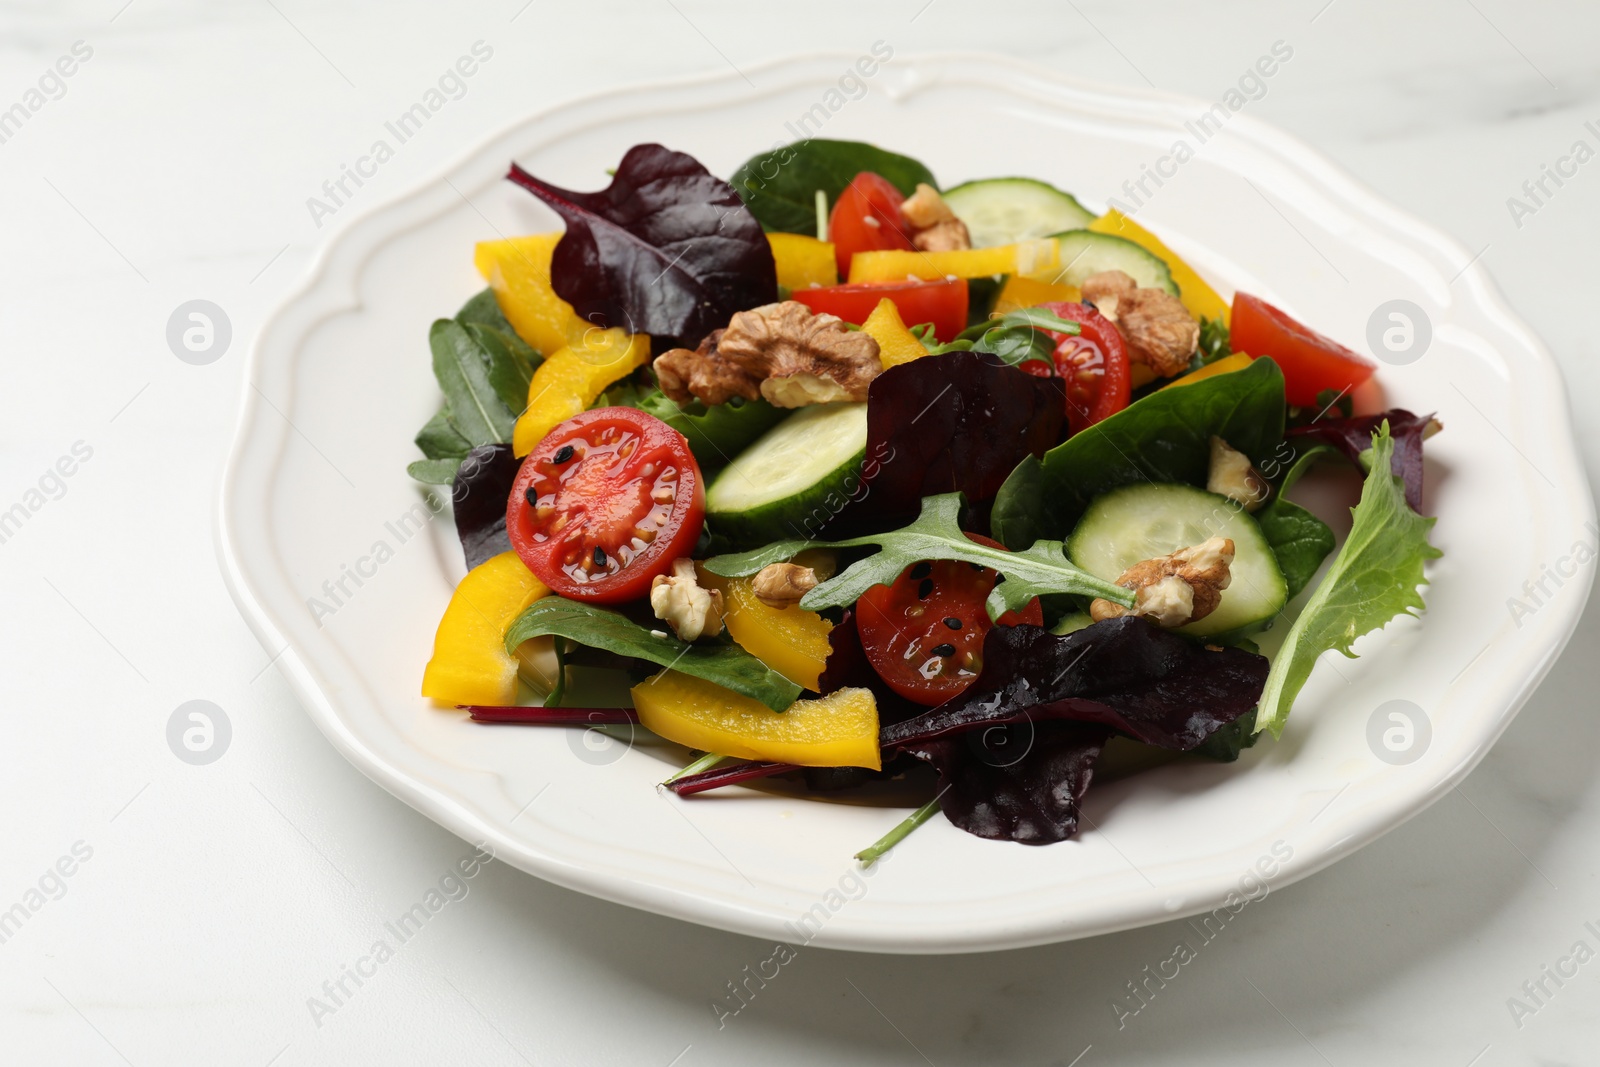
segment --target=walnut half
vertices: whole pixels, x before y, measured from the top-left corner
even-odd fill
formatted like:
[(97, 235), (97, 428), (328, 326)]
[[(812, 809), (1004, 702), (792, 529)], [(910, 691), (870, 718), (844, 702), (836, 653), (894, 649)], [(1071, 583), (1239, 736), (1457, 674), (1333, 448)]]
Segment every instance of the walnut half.
[(1140, 288), (1132, 277), (1118, 269), (1095, 274), (1084, 280), (1080, 290), (1084, 300), (1094, 305), (1102, 315), (1116, 323), (1128, 345), (1130, 361), (1147, 365), (1160, 377), (1172, 377), (1186, 370), (1198, 346), (1200, 325), (1178, 299), (1158, 288)]
[(1142, 561), (1124, 572), (1115, 583), (1136, 592), (1136, 603), (1131, 610), (1104, 599), (1094, 599), (1089, 612), (1097, 622), (1130, 614), (1147, 617), (1163, 628), (1175, 628), (1206, 617), (1216, 609), (1231, 581), (1231, 565), (1236, 551), (1232, 539), (1217, 536), (1165, 556)]
[(762, 568), (755, 576), (752, 583), (752, 590), (757, 599), (767, 606), (782, 609), (798, 605), (806, 593), (818, 585), (818, 577), (812, 568), (792, 563), (775, 563)]
[(797, 301), (784, 301), (733, 314), (727, 328), (710, 336), (694, 351), (677, 347), (656, 358), (654, 366), (662, 391), (681, 405), (695, 397), (708, 404), (722, 404), (737, 395), (752, 400), (762, 397), (777, 407), (792, 408), (819, 403), (866, 400), (868, 386), (882, 369), (877, 342), (867, 333), (849, 330), (837, 316), (815, 313)]

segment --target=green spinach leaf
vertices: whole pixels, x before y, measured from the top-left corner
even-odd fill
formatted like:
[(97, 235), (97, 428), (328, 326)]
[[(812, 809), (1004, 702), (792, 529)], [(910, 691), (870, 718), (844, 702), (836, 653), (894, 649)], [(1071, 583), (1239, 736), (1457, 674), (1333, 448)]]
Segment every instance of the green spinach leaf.
[(646, 393), (632, 405), (670, 425), (684, 436), (703, 472), (720, 469), (763, 434), (791, 413), (775, 407), (763, 400), (751, 401), (739, 398), (717, 405), (707, 405), (696, 402), (687, 407), (680, 406), (657, 389)]
[(1067, 535), (1092, 499), (1111, 489), (1140, 482), (1205, 484), (1209, 466), (1209, 438), (1215, 434), (1259, 463), (1282, 441), (1285, 422), (1283, 373), (1269, 358), (1259, 358), (1247, 368), (1180, 387), (1160, 390), (1073, 436), (1040, 459), (1029, 457), (1019, 464), (998, 493), (991, 522), (997, 538), (1009, 546), (1026, 545), (1045, 537)]
[(886, 179), (908, 197), (920, 182), (938, 188), (932, 172), (916, 160), (860, 142), (820, 139), (809, 139), (754, 156), (736, 170), (729, 183), (766, 230), (815, 235), (817, 230), (816, 192), (823, 192), (829, 210), (857, 173), (870, 170)]
[(1288, 598), (1292, 600), (1308, 585), (1322, 563), (1335, 547), (1335, 537), (1328, 525), (1299, 505), (1280, 497), (1254, 515), (1273, 553), (1286, 581)]
[(1292, 626), (1273, 662), (1259, 705), (1257, 727), (1279, 737), (1294, 700), (1310, 676), (1319, 656), (1332, 649), (1354, 659), (1351, 645), (1358, 637), (1380, 628), (1394, 618), (1426, 607), (1418, 587), (1426, 583), (1424, 563), (1443, 554), (1428, 542), (1428, 534), (1436, 520), (1418, 515), (1406, 502), (1402, 480), (1391, 473), (1390, 462), (1394, 446), (1386, 421), (1372, 440), (1373, 467), (1364, 481), (1361, 499), (1354, 509), (1352, 530), (1329, 571)]
[(798, 699), (802, 689), (735, 644), (685, 643), (670, 635), (660, 636), (616, 612), (552, 595), (536, 602), (513, 621), (505, 636), (505, 646), (509, 655), (526, 639), (549, 634), (624, 656), (637, 658), (709, 681), (756, 700), (777, 711), (784, 711)]
[(987, 606), (991, 619), (1023, 607), (1036, 596), (1058, 593), (1104, 598), (1129, 607), (1134, 602), (1131, 591), (1096, 578), (1070, 564), (1060, 541), (1039, 541), (1022, 551), (1009, 552), (979, 544), (967, 538), (957, 522), (963, 499), (958, 492), (925, 497), (918, 520), (898, 530), (832, 542), (809, 540), (782, 540), (753, 551), (712, 557), (705, 565), (713, 574), (731, 577), (748, 576), (773, 563), (787, 561), (803, 550), (821, 547), (843, 548), (875, 545), (879, 549), (808, 592), (799, 605), (806, 610), (851, 606), (872, 586), (892, 584), (904, 570), (924, 560), (958, 560), (992, 568), (1004, 576), (989, 595)]

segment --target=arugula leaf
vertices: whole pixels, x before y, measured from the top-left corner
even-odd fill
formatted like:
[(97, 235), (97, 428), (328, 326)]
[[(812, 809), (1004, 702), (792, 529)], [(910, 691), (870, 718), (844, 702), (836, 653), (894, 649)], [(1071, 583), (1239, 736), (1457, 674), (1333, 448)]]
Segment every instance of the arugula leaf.
[(670, 634), (655, 637), (651, 631), (616, 612), (552, 595), (537, 601), (512, 622), (505, 636), (505, 646), (509, 655), (527, 638), (553, 635), (624, 656), (640, 659), (703, 679), (759, 701), (776, 711), (785, 711), (799, 696), (802, 689), (735, 644), (685, 643)]
[(934, 176), (923, 164), (913, 159), (860, 142), (822, 139), (809, 139), (754, 156), (737, 169), (729, 180), (739, 196), (765, 229), (816, 236), (817, 225), (816, 192), (822, 191), (830, 208), (857, 174), (867, 170), (881, 175), (908, 197), (920, 182), (938, 188)]
[(1372, 440), (1373, 468), (1364, 482), (1360, 503), (1352, 510), (1353, 526), (1332, 567), (1291, 628), (1272, 665), (1257, 717), (1257, 728), (1279, 736), (1294, 701), (1322, 653), (1334, 648), (1352, 659), (1351, 647), (1356, 638), (1384, 626), (1395, 617), (1426, 607), (1417, 587), (1426, 583), (1424, 563), (1443, 554), (1426, 540), (1436, 520), (1419, 515), (1406, 504), (1403, 481), (1389, 472), (1394, 443), (1386, 420)]
[(799, 606), (810, 611), (851, 605), (873, 586), (892, 584), (904, 570), (924, 560), (958, 560), (993, 568), (1006, 578), (992, 590), (986, 605), (991, 618), (1022, 608), (1038, 594), (1065, 593), (1106, 599), (1131, 607), (1134, 594), (1122, 587), (1097, 579), (1070, 564), (1060, 541), (1039, 541), (1022, 551), (1010, 552), (975, 543), (963, 533), (957, 521), (963, 500), (961, 493), (948, 493), (924, 498), (918, 520), (898, 530), (837, 541), (785, 540), (752, 551), (712, 557), (704, 564), (711, 573), (729, 577), (751, 576), (769, 564), (788, 561), (803, 550), (822, 547), (842, 548), (876, 545), (879, 549), (806, 593)]
[(451, 456), (413, 461), (407, 467), (408, 475), (415, 480), (430, 485), (451, 485), (464, 456)]
[(777, 300), (776, 270), (771, 247), (760, 225), (729, 184), (716, 177), (691, 156), (653, 143), (630, 147), (606, 190), (590, 193), (564, 189), (537, 178), (513, 163), (507, 177), (555, 210), (567, 225), (550, 261), (554, 290), (582, 320), (693, 346), (714, 329), (725, 326), (733, 313)]
[(1040, 459), (1029, 457), (1021, 462), (997, 494), (991, 522), (994, 536), (1009, 546), (1024, 545), (1048, 536), (1064, 536), (1072, 529), (1092, 498), (1126, 484), (1177, 482), (1205, 486), (1209, 465), (1209, 438), (1215, 434), (1259, 464), (1283, 439), (1285, 412), (1283, 374), (1269, 358), (1260, 358), (1242, 370), (1150, 394), (1108, 418), (1076, 434)]

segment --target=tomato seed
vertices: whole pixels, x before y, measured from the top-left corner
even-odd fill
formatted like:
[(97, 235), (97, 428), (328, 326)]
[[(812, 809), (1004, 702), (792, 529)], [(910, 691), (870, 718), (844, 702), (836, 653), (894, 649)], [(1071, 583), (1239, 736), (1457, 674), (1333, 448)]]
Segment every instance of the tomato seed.
[(604, 567), (607, 563), (607, 557), (604, 549), (600, 546), (596, 546), (593, 551), (592, 559), (595, 567)]
[(954, 655), (955, 651), (955, 647), (951, 644), (947, 643), (942, 643), (930, 649), (930, 654), (941, 657), (948, 657)]
[(911, 569), (910, 576), (914, 579), (923, 579), (928, 577), (931, 573), (931, 563), (925, 561), (917, 564)]
[(539, 494), (537, 486), (531, 485), (525, 490), (525, 498), (530, 507), (537, 507)]
[(575, 454), (575, 450), (571, 443), (563, 446), (556, 452), (552, 458), (552, 462), (556, 464), (564, 464), (571, 460)]
[(960, 619), (955, 617), (946, 617), (943, 621), (944, 625), (949, 629), (959, 631), (962, 627), (962, 623)]
[(931, 594), (935, 585), (930, 578), (924, 578), (919, 585), (917, 594), (919, 599), (927, 599)]

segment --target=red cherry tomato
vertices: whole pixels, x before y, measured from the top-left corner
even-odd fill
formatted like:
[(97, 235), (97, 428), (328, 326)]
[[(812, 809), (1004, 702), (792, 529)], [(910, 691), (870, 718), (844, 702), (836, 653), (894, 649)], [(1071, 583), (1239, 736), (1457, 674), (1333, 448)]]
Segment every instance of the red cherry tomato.
[[(997, 571), (958, 561), (930, 561), (908, 568), (892, 585), (871, 587), (856, 604), (856, 618), (863, 649), (870, 664), (889, 687), (906, 699), (931, 707), (960, 694), (980, 674), (983, 639), (993, 626), (984, 604), (996, 581)], [(1042, 610), (1037, 597), (1022, 610), (1004, 613), (999, 625), (1042, 624)], [(994, 548), (1004, 547), (985, 537), (967, 533), (972, 541)]]
[[(1129, 405), (1131, 392), (1131, 371), (1125, 342), (1116, 326), (1089, 304), (1052, 302), (1040, 306), (1061, 318), (1079, 323), (1081, 332), (1078, 336), (1052, 333), (1059, 341), (1052, 357), (1056, 374), (1064, 380), (1067, 394), (1066, 413), (1070, 433), (1075, 433), (1116, 413)], [(1038, 360), (1018, 364), (1023, 369), (1042, 376), (1046, 370)]]
[(1234, 297), (1231, 324), (1232, 350), (1256, 356), (1271, 356), (1285, 375), (1286, 399), (1292, 406), (1309, 407), (1317, 405), (1317, 396), (1325, 390), (1346, 394), (1369, 379), (1377, 369), (1375, 363), (1302, 324), (1279, 309), (1242, 291)]
[(910, 250), (914, 247), (908, 235), (909, 229), (901, 214), (900, 205), (906, 198), (891, 182), (874, 172), (862, 172), (857, 174), (835, 203), (829, 219), (829, 239), (835, 246), (839, 277), (848, 278), (852, 254), (862, 251), (883, 250)]
[(830, 287), (799, 289), (792, 292), (791, 299), (801, 302), (815, 311), (833, 314), (847, 322), (857, 325), (863, 324), (882, 298), (888, 297), (896, 306), (906, 326), (933, 323), (936, 340), (949, 341), (966, 328), (968, 312), (968, 290), (966, 281), (961, 279), (942, 279), (931, 281), (880, 282), (847, 284)]
[(569, 598), (599, 603), (616, 603), (647, 596), (653, 577), (667, 572), (674, 560), (691, 554), (701, 532), (704, 516), (704, 487), (701, 473), (683, 436), (662, 421), (633, 408), (609, 407), (588, 410), (554, 427), (524, 461), (508, 499), (507, 524), (512, 546), (530, 570), (556, 593)]

